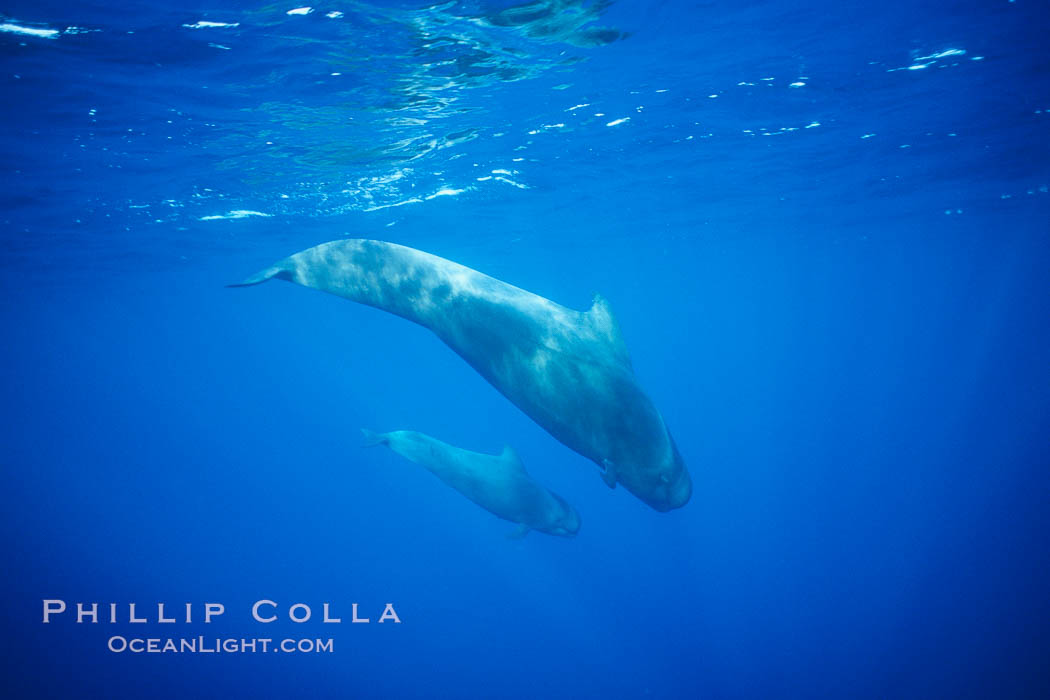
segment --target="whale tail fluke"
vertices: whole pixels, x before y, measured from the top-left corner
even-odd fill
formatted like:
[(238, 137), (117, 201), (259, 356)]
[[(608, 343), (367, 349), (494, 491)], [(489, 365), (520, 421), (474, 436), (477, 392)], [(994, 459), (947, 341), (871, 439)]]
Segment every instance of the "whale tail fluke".
[(383, 444), (388, 444), (389, 440), (388, 436), (385, 434), (380, 434), (368, 429), (362, 428), (361, 430), (364, 441), (362, 447), (371, 447)]
[(225, 285), (229, 288), (246, 287), (260, 284), (272, 278), (285, 279), (290, 279), (290, 275), (287, 270), (279, 265), (274, 265), (259, 272), (247, 278), (241, 282)]

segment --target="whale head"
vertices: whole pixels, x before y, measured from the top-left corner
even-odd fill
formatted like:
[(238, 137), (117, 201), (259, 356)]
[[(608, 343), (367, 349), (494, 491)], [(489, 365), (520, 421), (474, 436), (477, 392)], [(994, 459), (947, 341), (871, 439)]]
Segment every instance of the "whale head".
[(684, 506), (692, 496), (692, 481), (684, 462), (671, 435), (665, 430), (666, 441), (656, 441), (647, 445), (642, 450), (632, 450), (621, 455), (622, 462), (608, 461), (602, 467), (604, 481), (613, 488), (618, 483), (655, 510), (665, 512)]
[(548, 492), (556, 502), (551, 518), (545, 526), (539, 529), (548, 534), (566, 537), (574, 537), (580, 529), (581, 520), (577, 511), (561, 497), (552, 492)]
[(692, 493), (692, 482), (688, 471), (673, 439), (668, 432), (671, 450), (671, 458), (661, 472), (657, 483), (652, 484), (651, 497), (646, 502), (655, 509), (664, 512), (684, 506), (690, 500)]

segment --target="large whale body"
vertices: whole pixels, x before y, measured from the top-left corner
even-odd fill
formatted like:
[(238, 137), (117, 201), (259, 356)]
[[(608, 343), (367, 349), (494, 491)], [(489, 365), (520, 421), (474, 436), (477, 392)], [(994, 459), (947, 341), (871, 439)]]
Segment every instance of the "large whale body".
[(415, 249), (379, 241), (352, 239), (327, 243), (299, 252), (233, 286), (251, 286), (273, 278), (295, 282), (393, 313), (430, 329), (515, 405), (566, 446), (597, 463), (607, 486), (621, 485), (653, 508), (662, 512), (683, 506), (692, 494), (691, 478), (660, 414), (638, 384), (618, 328), (605, 300), (597, 296), (590, 311), (578, 312), (454, 262)]
[(523, 536), (531, 529), (553, 535), (573, 537), (580, 529), (580, 519), (576, 511), (563, 499), (531, 478), (517, 454), (508, 446), (497, 456), (470, 451), (450, 445), (428, 435), (414, 431), (396, 431), (379, 434), (363, 429), (367, 446), (383, 444), (399, 455), (422, 466), (475, 503), (501, 518), (520, 525), (514, 536)]

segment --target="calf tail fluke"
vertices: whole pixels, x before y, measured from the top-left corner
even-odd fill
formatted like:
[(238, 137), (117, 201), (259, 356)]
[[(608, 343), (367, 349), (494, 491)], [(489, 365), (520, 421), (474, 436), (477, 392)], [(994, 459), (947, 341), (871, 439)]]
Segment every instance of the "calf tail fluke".
[(370, 447), (385, 444), (389, 441), (385, 434), (379, 434), (368, 429), (362, 428), (361, 431), (364, 439), (363, 446), (366, 447)]

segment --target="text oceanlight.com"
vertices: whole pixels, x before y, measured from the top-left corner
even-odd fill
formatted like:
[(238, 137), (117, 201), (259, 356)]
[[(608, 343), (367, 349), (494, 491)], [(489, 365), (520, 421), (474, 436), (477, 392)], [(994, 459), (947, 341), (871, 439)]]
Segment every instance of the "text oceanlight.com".
[(165, 639), (153, 638), (127, 638), (118, 635), (109, 638), (107, 646), (109, 651), (119, 653), (125, 652), (138, 653), (246, 653), (269, 652), (300, 653), (330, 653), (334, 651), (333, 639), (287, 639), (275, 640), (271, 638), (208, 638), (201, 636), (194, 638)]

